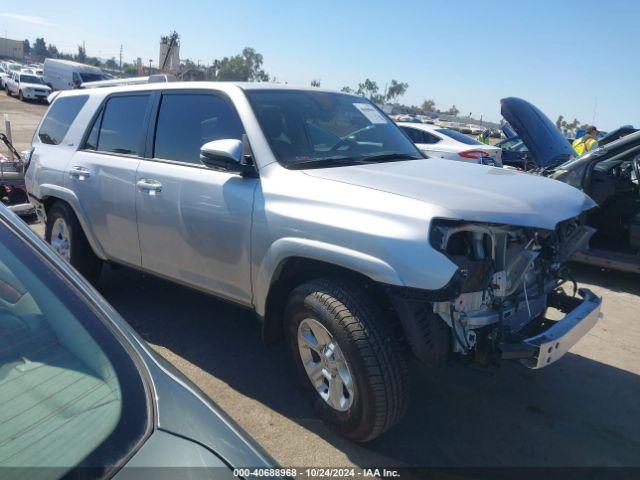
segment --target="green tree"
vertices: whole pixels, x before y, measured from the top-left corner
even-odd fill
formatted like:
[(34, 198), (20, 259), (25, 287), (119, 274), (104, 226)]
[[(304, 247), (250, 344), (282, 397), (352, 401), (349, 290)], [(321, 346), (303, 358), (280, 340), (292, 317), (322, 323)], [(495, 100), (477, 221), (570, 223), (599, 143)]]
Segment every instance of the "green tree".
[(107, 60), (106, 61), (104, 65), (106, 68), (114, 70), (118, 68), (118, 65), (116, 61), (115, 57), (112, 57)]
[(563, 115), (559, 115), (555, 123), (557, 128), (561, 130), (566, 123), (564, 119)]
[(376, 82), (367, 78), (364, 82), (359, 84), (356, 92), (357, 94), (368, 98), (373, 99), (377, 92), (378, 92), (379, 88)]
[(457, 116), (460, 112), (458, 108), (454, 105), (452, 105), (447, 112), (444, 113), (454, 116)]
[(49, 44), (47, 48), (47, 56), (50, 57), (55, 58), (59, 56), (59, 52), (56, 46), (51, 44)]
[(79, 45), (78, 48), (78, 52), (75, 58), (78, 62), (83, 63), (85, 63), (87, 60), (86, 50), (83, 46)]
[(321, 85), (321, 81), (317, 79), (315, 79), (310, 82), (311, 87), (320, 87)]
[(32, 52), (33, 56), (37, 58), (42, 59), (46, 58), (48, 55), (47, 47), (44, 38), (36, 38), (32, 48)]
[(350, 94), (354, 92), (352, 88), (348, 86), (343, 86), (340, 91), (344, 93), (346, 93)]
[(404, 82), (399, 82), (393, 79), (387, 90), (385, 100), (390, 103), (394, 102), (396, 100), (400, 97), (404, 95), (404, 94), (408, 88), (408, 84)]
[(255, 51), (253, 48), (245, 47), (241, 54), (230, 57), (225, 57), (219, 60), (215, 60), (212, 67), (213, 75), (216, 80), (229, 81), (269, 81), (269, 76), (262, 68), (263, 60), (263, 56)]
[(435, 111), (435, 104), (434, 100), (430, 99), (426, 100), (422, 103), (421, 108), (423, 111), (427, 111), (432, 112), (430, 111)]
[(31, 45), (29, 40), (27, 39), (26, 38), (23, 42), (23, 50), (25, 55), (29, 55), (31, 52)]

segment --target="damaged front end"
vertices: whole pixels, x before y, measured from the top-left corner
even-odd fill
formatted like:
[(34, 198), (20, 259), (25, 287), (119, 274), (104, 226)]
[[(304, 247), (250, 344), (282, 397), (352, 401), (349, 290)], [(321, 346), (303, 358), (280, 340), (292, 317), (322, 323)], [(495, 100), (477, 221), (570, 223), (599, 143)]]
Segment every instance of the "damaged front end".
[[(451, 352), (485, 365), (504, 359), (520, 359), (529, 368), (540, 368), (556, 361), (595, 324), (599, 317), (600, 299), (587, 290), (579, 290), (581, 298), (575, 297), (578, 290), (565, 265), (574, 253), (587, 245), (594, 231), (575, 218), (560, 223), (554, 231), (526, 227), (445, 220), (436, 220), (431, 228), (430, 241), (432, 246), (444, 254), (459, 267), (453, 285), (448, 285), (446, 298), (433, 297), (423, 304), (427, 312), (416, 314), (419, 300), (396, 299), (395, 306), (404, 326), (417, 323), (418, 327), (409, 328), (408, 340), (419, 359), (431, 364), (442, 363)], [(561, 287), (566, 281), (573, 285), (573, 296), (566, 294)], [(565, 318), (554, 320), (552, 313)]]

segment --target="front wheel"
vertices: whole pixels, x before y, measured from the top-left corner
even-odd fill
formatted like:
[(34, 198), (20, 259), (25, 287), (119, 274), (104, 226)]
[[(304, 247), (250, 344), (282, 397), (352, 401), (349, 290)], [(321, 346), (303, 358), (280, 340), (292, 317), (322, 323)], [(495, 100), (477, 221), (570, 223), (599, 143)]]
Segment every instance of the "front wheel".
[(408, 383), (406, 362), (396, 339), (390, 319), (385, 317), (365, 290), (353, 282), (337, 278), (313, 280), (297, 288), (291, 293), (285, 311), (288, 339), (298, 377), (311, 399), (320, 417), (340, 434), (354, 441), (365, 442), (375, 438), (396, 424), (405, 413), (408, 403)]
[(78, 220), (70, 206), (60, 201), (53, 205), (47, 214), (47, 220), (45, 234), (46, 241), (51, 244), (52, 248), (73, 266), (88, 280), (92, 283), (96, 283), (101, 272), (102, 262), (93, 252)]
[(8, 86), (5, 87), (5, 92), (7, 96), (11, 96), (11, 94)]
[(19, 94), (18, 96), (20, 101), (24, 101), (24, 98), (23, 93), (20, 89)]

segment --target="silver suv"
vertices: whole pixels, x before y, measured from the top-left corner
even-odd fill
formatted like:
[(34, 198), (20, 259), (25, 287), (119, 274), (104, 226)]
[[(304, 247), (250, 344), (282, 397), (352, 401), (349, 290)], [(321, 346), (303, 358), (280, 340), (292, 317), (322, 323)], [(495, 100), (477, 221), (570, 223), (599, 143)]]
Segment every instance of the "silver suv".
[(46, 226), (46, 240), (88, 278), (95, 281), (105, 260), (143, 270), (253, 309), (262, 322), (265, 340), (287, 339), (296, 371), (322, 418), (345, 436), (356, 441), (372, 440), (398, 422), (408, 405), (407, 362), (413, 357), (430, 366), (457, 361), (487, 365), (511, 358), (535, 369), (554, 363), (598, 321), (601, 300), (586, 289), (568, 296), (560, 286), (571, 278), (564, 264), (594, 233), (579, 220), (595, 203), (580, 191), (557, 181), (497, 168), (424, 158), (404, 133), (374, 105), (359, 96), (278, 85), (201, 82), (142, 85), (63, 92), (56, 97), (37, 130), (26, 178), (30, 197)]

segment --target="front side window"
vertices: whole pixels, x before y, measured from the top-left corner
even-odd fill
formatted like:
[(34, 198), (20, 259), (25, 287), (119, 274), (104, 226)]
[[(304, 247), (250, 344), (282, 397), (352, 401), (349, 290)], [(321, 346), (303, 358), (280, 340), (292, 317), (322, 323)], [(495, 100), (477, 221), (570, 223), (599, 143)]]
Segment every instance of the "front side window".
[(81, 96), (73, 96), (58, 98), (49, 109), (38, 132), (38, 136), (41, 142), (48, 144), (56, 145), (60, 144), (81, 109), (89, 98), (86, 94)]
[(94, 139), (95, 149), (99, 151), (130, 155), (138, 155), (145, 129), (145, 117), (149, 96), (149, 95), (116, 96), (109, 98), (104, 108), (101, 118), (99, 117), (100, 124), (99, 131)]
[(162, 98), (158, 116), (154, 147), (154, 158), (200, 164), (200, 150), (203, 145), (214, 140), (227, 139), (236, 139), (241, 140), (244, 132), (241, 122), (234, 108), (222, 97), (210, 94), (165, 94)]
[(379, 161), (396, 161), (423, 158), (414, 145), (391, 120), (366, 99), (353, 95), (325, 92), (289, 90), (250, 90), (246, 93), (271, 148), (278, 161), (288, 168), (311, 168), (323, 166), (338, 166)]
[(144, 382), (132, 358), (106, 324), (107, 320), (97, 313), (64, 277), (41, 256), (0, 221), (0, 406), (0, 467), (27, 468), (50, 467), (36, 474), (56, 479), (78, 466), (104, 467), (116, 464), (138, 444), (147, 431), (150, 418)]

